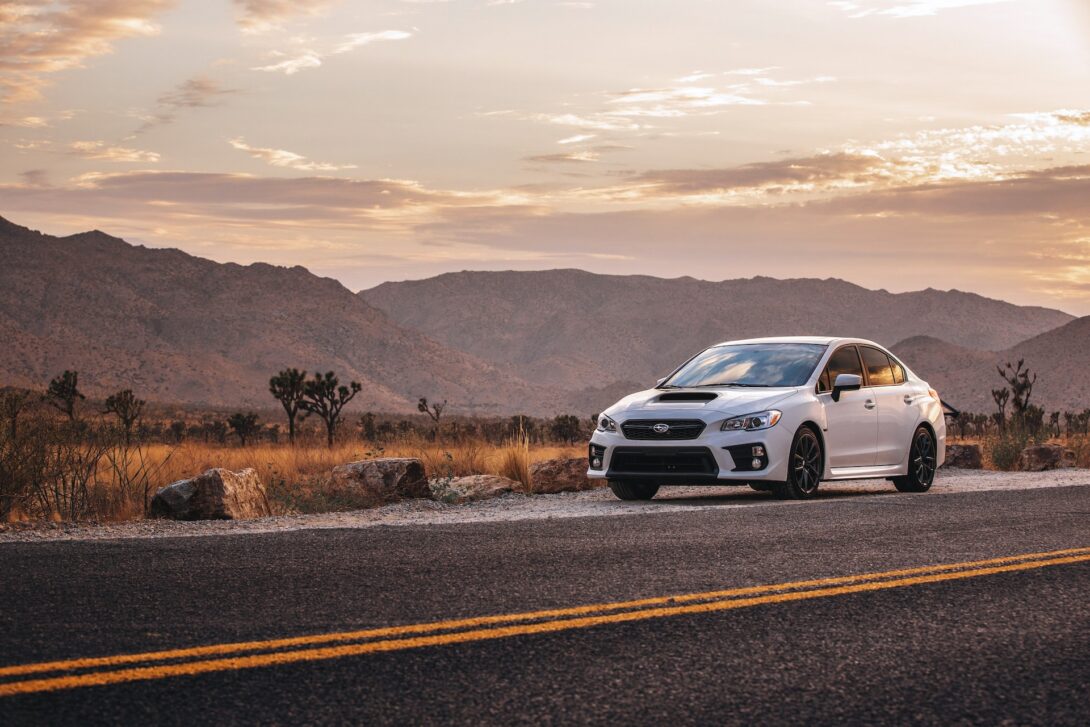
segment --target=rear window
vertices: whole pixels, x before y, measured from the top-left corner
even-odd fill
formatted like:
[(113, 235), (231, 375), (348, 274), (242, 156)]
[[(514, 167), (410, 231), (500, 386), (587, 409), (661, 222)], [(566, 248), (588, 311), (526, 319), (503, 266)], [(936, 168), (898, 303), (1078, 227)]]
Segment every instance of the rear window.
[(864, 364), (866, 366), (869, 384), (875, 386), (893, 385), (896, 381), (893, 369), (889, 358), (883, 351), (867, 346), (860, 347)]

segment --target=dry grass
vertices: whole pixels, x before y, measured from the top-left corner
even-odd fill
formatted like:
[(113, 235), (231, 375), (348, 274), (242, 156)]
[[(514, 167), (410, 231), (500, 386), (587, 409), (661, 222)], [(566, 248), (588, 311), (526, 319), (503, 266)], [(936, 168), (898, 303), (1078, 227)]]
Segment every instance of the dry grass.
[[(408, 439), (380, 445), (357, 441), (339, 443), (331, 449), (323, 445), (260, 444), (244, 448), (193, 442), (176, 445), (151, 444), (146, 448), (145, 458), (154, 474), (152, 491), (169, 483), (191, 477), (215, 466), (235, 471), (254, 468), (268, 489), (271, 502), (279, 513), (328, 511), (350, 509), (367, 504), (356, 501), (349, 493), (331, 491), (328, 474), (334, 466), (358, 460), (381, 457), (411, 457), (422, 459), (429, 477), (442, 478), (481, 474), (501, 475), (520, 482), (526, 492), (532, 492), (530, 466), (532, 462), (553, 458), (585, 456), (584, 446), (531, 446), (524, 437), (516, 437), (500, 445), (479, 441), (448, 443), (419, 439)], [(130, 507), (117, 506), (107, 519), (127, 519), (141, 516)], [(113, 499), (103, 494), (102, 502)]]

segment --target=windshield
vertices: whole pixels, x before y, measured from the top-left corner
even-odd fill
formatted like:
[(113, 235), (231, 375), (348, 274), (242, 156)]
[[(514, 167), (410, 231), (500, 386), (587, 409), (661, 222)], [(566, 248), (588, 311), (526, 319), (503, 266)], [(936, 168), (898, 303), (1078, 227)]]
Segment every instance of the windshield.
[(791, 387), (804, 385), (812, 374), (827, 347), (820, 344), (782, 343), (757, 343), (716, 346), (706, 350), (694, 358), (662, 384), (663, 388), (714, 386), (720, 385), (746, 387)]

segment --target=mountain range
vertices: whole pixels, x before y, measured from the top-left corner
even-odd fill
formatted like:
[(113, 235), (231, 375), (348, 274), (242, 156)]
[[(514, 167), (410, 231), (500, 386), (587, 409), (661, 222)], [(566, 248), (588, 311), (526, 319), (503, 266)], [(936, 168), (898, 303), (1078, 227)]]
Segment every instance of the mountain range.
[(981, 411), (991, 409), (990, 390), (1001, 384), (994, 366), (1022, 357), (1040, 377), (1035, 399), (1047, 407), (1080, 409), (1090, 405), (1090, 321), (1046, 308), (1019, 306), (970, 293), (929, 289), (906, 293), (872, 290), (838, 279), (776, 279), (765, 277), (722, 281), (603, 275), (577, 270), (450, 273), (419, 281), (386, 283), (358, 294), (302, 268), (217, 263), (174, 250), (135, 246), (97, 230), (60, 238), (0, 221), (0, 385), (40, 387), (60, 370), (76, 368), (88, 395), (99, 396), (127, 387), (148, 399), (197, 404), (269, 407), (268, 376), (286, 366), (334, 371), (365, 386), (353, 408), (412, 412), (419, 396), (450, 401), (450, 411), (471, 414), (595, 412), (633, 389), (645, 388), (700, 349), (718, 341), (755, 336), (809, 334), (862, 336), (889, 346), (956, 406)]

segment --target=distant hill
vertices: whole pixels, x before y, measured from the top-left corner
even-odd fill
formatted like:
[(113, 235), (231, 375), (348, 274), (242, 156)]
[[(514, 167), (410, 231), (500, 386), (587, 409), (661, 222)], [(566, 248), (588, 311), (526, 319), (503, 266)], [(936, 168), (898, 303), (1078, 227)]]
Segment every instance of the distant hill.
[(928, 290), (898, 294), (871, 290), (837, 279), (778, 280), (764, 277), (714, 282), (686, 278), (666, 279), (644, 276), (608, 276), (576, 270), (553, 270), (538, 272), (460, 272), (412, 282), (387, 283), (359, 293), (365, 300), (388, 313), (395, 322), (504, 368), (524, 379), (572, 391), (588, 386), (606, 386), (621, 380), (650, 384), (703, 347), (722, 340), (760, 336), (806, 334), (862, 336), (889, 345), (917, 336), (929, 335), (956, 342), (967, 349), (998, 350), (1071, 322), (1070, 314), (1044, 308), (1019, 306), (965, 292)]
[(555, 391), (529, 383), (465, 352), (453, 350), (397, 324), (336, 281), (316, 276), (301, 267), (220, 264), (173, 250), (144, 248), (97, 231), (60, 238), (38, 233), (0, 219), (0, 383), (40, 388), (54, 375), (67, 368), (80, 370), (80, 382), (90, 396), (130, 387), (144, 398), (191, 403), (268, 406), (274, 402), (266, 391), (269, 376), (285, 366), (337, 371), (343, 378), (364, 382), (358, 405), (390, 411), (413, 410), (418, 396), (450, 400), (451, 410), (466, 413), (544, 413), (565, 408)]
[(906, 340), (893, 347), (893, 351), (904, 359), (912, 369), (936, 387), (942, 396), (956, 406), (978, 412), (990, 412), (995, 408), (990, 391), (1004, 385), (995, 368), (1024, 358), (1027, 367), (1039, 376), (1031, 401), (1051, 410), (1080, 411), (1090, 406), (1090, 317), (1084, 317), (995, 353), (976, 351), (928, 337), (918, 337)]

